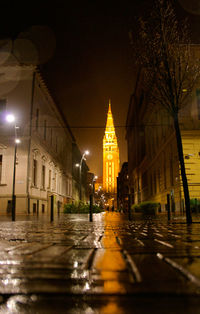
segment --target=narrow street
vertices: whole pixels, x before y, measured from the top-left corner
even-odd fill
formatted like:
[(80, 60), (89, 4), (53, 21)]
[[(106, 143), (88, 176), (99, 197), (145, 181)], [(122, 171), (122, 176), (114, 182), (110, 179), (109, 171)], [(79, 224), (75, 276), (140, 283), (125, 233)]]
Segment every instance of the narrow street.
[(141, 220), (136, 216), (129, 222), (124, 214), (108, 212), (101, 214), (95, 214), (93, 222), (89, 222), (87, 215), (61, 215), (51, 224), (46, 216), (32, 217), (29, 221), (19, 217), (17, 222), (4, 221), (1, 215), (0, 229), (1, 247), (0, 253), (1, 273), (0, 279), (1, 301), (0, 313), (56, 313), (124, 313), (145, 313), (149, 308), (156, 313), (199, 313), (200, 276), (199, 257), (200, 248), (199, 231), (200, 225), (198, 221), (190, 226), (186, 226), (183, 219), (178, 219), (168, 223), (165, 217), (158, 219)]

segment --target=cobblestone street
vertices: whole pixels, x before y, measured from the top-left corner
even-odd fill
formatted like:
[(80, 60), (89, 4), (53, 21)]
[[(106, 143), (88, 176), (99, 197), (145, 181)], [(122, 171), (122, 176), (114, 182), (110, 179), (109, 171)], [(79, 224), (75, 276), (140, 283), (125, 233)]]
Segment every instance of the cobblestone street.
[(108, 212), (94, 215), (93, 223), (88, 221), (88, 215), (75, 215), (69, 214), (56, 217), (54, 223), (49, 223), (49, 217), (44, 216), (27, 218), (17, 217), (17, 222), (10, 222), (8, 217), (0, 217), (0, 228), (1, 248), (0, 252), (1, 274), (0, 278), (1, 302), (0, 313), (141, 313), (151, 312), (160, 313), (200, 313), (200, 224), (197, 218), (193, 224), (188, 226), (183, 218), (173, 219), (169, 224), (166, 217), (155, 219), (142, 220), (135, 216), (130, 222), (124, 214)]

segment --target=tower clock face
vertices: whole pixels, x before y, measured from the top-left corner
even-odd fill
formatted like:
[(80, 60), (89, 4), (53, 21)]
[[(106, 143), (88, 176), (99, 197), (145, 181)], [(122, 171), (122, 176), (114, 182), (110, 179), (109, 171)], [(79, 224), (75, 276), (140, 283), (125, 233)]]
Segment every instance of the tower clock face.
[(110, 153), (107, 157), (110, 161), (113, 157)]

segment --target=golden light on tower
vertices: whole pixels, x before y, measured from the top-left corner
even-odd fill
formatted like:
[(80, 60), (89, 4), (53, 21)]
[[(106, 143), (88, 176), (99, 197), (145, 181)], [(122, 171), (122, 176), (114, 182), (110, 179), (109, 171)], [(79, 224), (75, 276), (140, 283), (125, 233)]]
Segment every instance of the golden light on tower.
[(105, 134), (103, 140), (103, 190), (107, 193), (112, 194), (116, 194), (117, 192), (117, 178), (119, 170), (119, 151), (116, 134), (115, 135), (115, 130), (112, 113), (111, 108), (111, 103), (109, 99), (109, 105), (107, 117), (107, 121), (106, 125)]

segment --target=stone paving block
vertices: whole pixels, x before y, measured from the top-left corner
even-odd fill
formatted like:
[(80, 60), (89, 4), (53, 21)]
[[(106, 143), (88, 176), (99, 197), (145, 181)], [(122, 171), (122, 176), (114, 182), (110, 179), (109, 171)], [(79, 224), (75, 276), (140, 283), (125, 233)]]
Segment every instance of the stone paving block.
[(41, 262), (46, 261), (52, 261), (52, 262), (57, 258), (58, 258), (68, 251), (70, 248), (70, 246), (66, 246), (52, 245), (51, 246), (45, 247), (39, 250), (40, 251), (33, 252), (31, 257), (28, 258), (32, 260), (33, 261)]
[[(3, 304), (1, 310), (6, 309), (6, 313), (11, 313), (9, 309), (12, 305), (25, 310), (30, 308), (35, 313), (35, 308), (39, 312), (43, 305), (42, 296), (49, 294), (53, 299), (63, 296), (62, 303), (64, 307), (64, 297), (79, 295), (80, 304), (84, 305), (83, 298), (91, 296), (100, 300), (101, 296), (117, 295), (117, 299), (113, 303), (108, 301), (105, 305), (101, 299), (99, 306), (92, 303), (92, 310), (97, 311), (121, 311), (125, 308), (128, 314), (129, 307), (119, 305), (118, 301), (125, 297), (131, 301), (134, 296), (141, 297), (153, 304), (162, 298), (175, 298), (180, 297), (184, 300), (192, 296), (199, 296), (199, 286), (190, 280), (172, 265), (167, 264), (164, 258), (168, 257), (199, 278), (200, 261), (199, 250), (200, 237), (198, 235), (200, 224), (189, 227), (183, 224), (175, 224), (151, 219), (144, 221), (129, 221), (125, 215), (117, 213), (95, 214), (93, 222), (88, 222), (88, 215), (59, 215), (52, 224), (43, 216), (41, 220), (9, 222), (0, 221), (0, 236), (2, 245), (0, 241), (0, 289)], [(75, 312), (81, 308), (75, 304), (68, 308)], [(21, 294), (22, 298), (17, 301), (17, 294)], [(36, 297), (34, 301), (30, 299), (33, 293)], [(158, 253), (162, 255), (164, 259), (158, 258)], [(165, 309), (160, 306), (161, 314)], [(9, 297), (12, 293), (16, 296)], [(57, 303), (58, 312), (60, 313), (59, 307)], [(150, 309), (146, 307), (146, 313)], [(47, 306), (49, 311), (52, 309)]]
[(171, 259), (177, 263), (182, 266), (186, 269), (192, 274), (198, 278), (200, 279), (200, 256), (194, 256), (188, 255), (187, 257), (183, 256), (176, 256), (170, 257)]
[(88, 263), (88, 259), (89, 259), (93, 251), (92, 249), (76, 248), (71, 248), (71, 249), (65, 252), (66, 253), (56, 259), (56, 263), (60, 263), (64, 264), (66, 268), (75, 269), (80, 268), (87, 267)]
[(13, 258), (18, 255), (26, 255), (33, 254), (41, 250), (43, 250), (49, 247), (49, 244), (47, 245), (36, 243), (26, 243), (7, 251), (10, 257), (12, 256)]

